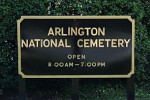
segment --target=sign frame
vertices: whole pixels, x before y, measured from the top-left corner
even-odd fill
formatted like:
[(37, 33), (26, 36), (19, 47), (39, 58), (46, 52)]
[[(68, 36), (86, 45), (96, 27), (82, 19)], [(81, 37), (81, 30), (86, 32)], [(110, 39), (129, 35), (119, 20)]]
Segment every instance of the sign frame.
[[(22, 17), (18, 20), (17, 21), (17, 36), (18, 52), (18, 75), (19, 73), (22, 77), (23, 78), (130, 78), (133, 73), (134, 75), (134, 47), (135, 31), (135, 20), (130, 17), (132, 16), (20, 16)], [(131, 63), (131, 71), (126, 75), (26, 75), (20, 70), (22, 69), (21, 66), (21, 39), (20, 26), (21, 22), (25, 19), (127, 19), (131, 22), (132, 26), (132, 46)]]

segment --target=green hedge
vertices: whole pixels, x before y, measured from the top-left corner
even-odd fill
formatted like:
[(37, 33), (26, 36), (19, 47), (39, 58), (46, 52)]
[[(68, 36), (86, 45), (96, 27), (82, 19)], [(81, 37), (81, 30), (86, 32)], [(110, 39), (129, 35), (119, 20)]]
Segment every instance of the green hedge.
[[(9, 89), (14, 89), (16, 92), (17, 86), (18, 77), (17, 70), (17, 42), (16, 23), (17, 19), (18, 19), (23, 15), (129, 15), (135, 18), (136, 24), (135, 49), (135, 53), (136, 81), (136, 85), (137, 87), (141, 87), (141, 90), (146, 91), (150, 94), (148, 91), (150, 90), (148, 82), (150, 82), (150, 65), (150, 11), (150, 1), (148, 0), (111, 0), (113, 1), (107, 0), (0, 0), (0, 94), (5, 94), (4, 91), (9, 91)], [(108, 80), (112, 85), (118, 83), (118, 81)], [(143, 95), (138, 92), (137, 95)], [(123, 84), (122, 80), (119, 84)], [(35, 84), (35, 83), (30, 82), (30, 83)], [(105, 88), (105, 83), (104, 86)]]

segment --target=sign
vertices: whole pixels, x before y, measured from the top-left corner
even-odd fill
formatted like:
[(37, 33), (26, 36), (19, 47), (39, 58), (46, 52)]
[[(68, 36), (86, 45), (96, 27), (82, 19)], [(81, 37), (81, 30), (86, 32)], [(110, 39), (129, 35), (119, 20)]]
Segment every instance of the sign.
[(134, 72), (134, 41), (135, 23), (133, 19), (129, 16), (22, 16), (17, 22), (18, 51), (18, 73), (24, 78), (129, 78)]

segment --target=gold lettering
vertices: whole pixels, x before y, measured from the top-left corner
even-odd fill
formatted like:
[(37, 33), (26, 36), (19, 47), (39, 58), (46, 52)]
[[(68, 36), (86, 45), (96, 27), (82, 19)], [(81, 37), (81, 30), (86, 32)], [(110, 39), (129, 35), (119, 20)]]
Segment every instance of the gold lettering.
[(131, 39), (126, 40), (125, 38), (124, 41), (126, 45), (126, 47), (128, 47), (130, 40)]
[(29, 44), (29, 47), (35, 47), (34, 41), (32, 39)]
[(48, 34), (49, 37), (51, 35), (54, 36), (54, 33), (52, 27), (50, 27)]
[(23, 49), (24, 45), (27, 49), (28, 47), (28, 40), (26, 38), (25, 42), (22, 38), (21, 44), (22, 44), (21, 46)]

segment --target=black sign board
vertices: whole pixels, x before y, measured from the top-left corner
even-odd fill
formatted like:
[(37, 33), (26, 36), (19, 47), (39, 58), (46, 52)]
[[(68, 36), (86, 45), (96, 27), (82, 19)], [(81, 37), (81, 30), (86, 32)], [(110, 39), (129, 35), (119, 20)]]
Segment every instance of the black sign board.
[(17, 22), (18, 49), (18, 73), (24, 78), (129, 78), (134, 72), (134, 34), (135, 28), (134, 30), (135, 25), (134, 20), (129, 16), (22, 16)]

